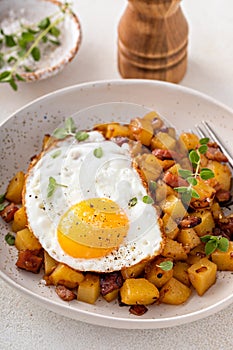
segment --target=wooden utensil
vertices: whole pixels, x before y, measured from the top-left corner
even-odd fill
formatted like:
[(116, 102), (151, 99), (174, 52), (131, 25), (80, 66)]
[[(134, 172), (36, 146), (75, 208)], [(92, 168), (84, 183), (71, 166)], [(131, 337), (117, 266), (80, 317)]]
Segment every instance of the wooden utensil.
[(183, 77), (186, 71), (187, 65), (188, 24), (180, 6), (180, 0), (128, 0), (128, 5), (120, 20), (118, 28), (118, 69), (123, 78), (139, 78), (163, 80), (178, 83)]

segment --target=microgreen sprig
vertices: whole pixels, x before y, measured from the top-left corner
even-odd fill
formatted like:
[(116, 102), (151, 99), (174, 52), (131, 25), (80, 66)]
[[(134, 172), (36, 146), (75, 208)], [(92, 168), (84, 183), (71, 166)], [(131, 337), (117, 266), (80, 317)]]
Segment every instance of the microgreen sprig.
[(65, 188), (69, 186), (57, 183), (56, 179), (52, 177), (49, 177), (49, 183), (47, 189), (47, 196), (48, 198), (52, 196), (57, 188), (58, 187), (65, 187)]
[(186, 169), (179, 169), (178, 172), (180, 176), (188, 182), (188, 186), (175, 187), (174, 190), (181, 194), (183, 201), (187, 203), (192, 199), (190, 198), (196, 198), (196, 199), (200, 198), (198, 193), (193, 187), (197, 185), (199, 176), (203, 180), (207, 180), (212, 178), (215, 176), (212, 170), (207, 168), (201, 168), (201, 155), (206, 153), (208, 146), (209, 138), (203, 138), (199, 140), (200, 145), (198, 149), (191, 150), (189, 154), (189, 159), (194, 169), (194, 173), (190, 170)]
[(82, 141), (86, 140), (89, 136), (89, 135), (87, 132), (83, 131), (76, 131), (77, 128), (76, 127), (74, 121), (71, 117), (70, 117), (65, 120), (65, 124), (64, 127), (58, 128), (53, 132), (52, 136), (58, 139), (63, 139), (68, 136), (73, 136), (75, 137), (77, 141)]
[(0, 50), (2, 51), (0, 54), (0, 69), (4, 68), (4, 66), (8, 66), (8, 69), (0, 73), (0, 83), (9, 83), (11, 87), (16, 91), (18, 87), (16, 82), (20, 81), (25, 81), (25, 78), (17, 72), (19, 67), (23, 68), (26, 73), (34, 70), (22, 63), (30, 56), (36, 62), (41, 59), (41, 51), (39, 45), (49, 43), (53, 45), (60, 45), (59, 37), (61, 33), (60, 29), (58, 28), (58, 24), (64, 20), (66, 11), (70, 7), (67, 2), (60, 7), (60, 11), (55, 13), (52, 15), (41, 20), (39, 23), (28, 26), (21, 24), (19, 29), (16, 33), (6, 34), (2, 28), (0, 28)]
[(5, 240), (8, 245), (13, 246), (15, 243), (15, 236), (10, 233), (7, 233), (5, 236)]
[(205, 243), (205, 251), (206, 255), (210, 255), (211, 254), (217, 249), (223, 252), (227, 252), (229, 247), (229, 241), (227, 238), (220, 236), (206, 235), (201, 237), (200, 236), (201, 241)]

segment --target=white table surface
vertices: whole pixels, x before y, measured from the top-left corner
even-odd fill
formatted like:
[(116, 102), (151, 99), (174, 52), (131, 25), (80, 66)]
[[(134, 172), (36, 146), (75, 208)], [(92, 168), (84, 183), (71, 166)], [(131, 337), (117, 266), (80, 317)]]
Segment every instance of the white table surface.
[[(207, 318), (188, 324), (165, 329), (145, 330), (126, 330), (105, 328), (87, 324), (65, 318), (47, 310), (10, 287), (4, 282), (0, 280), (0, 349), (88, 349), (170, 349), (203, 349), (231, 349), (233, 344), (232, 325), (233, 305)], [(13, 92), (10, 87), (0, 84), (0, 123), (19, 108), (38, 97), (63, 87), (88, 81), (93, 81), (105, 79), (121, 79), (117, 67), (117, 25), (126, 4), (126, 0), (76, 0), (74, 6), (82, 25), (83, 39), (79, 52), (74, 61), (58, 75), (48, 80), (29, 84), (21, 84), (18, 92)], [(190, 25), (188, 70), (181, 84), (201, 91), (217, 99), (233, 109), (233, 0), (183, 0), (182, 6)]]

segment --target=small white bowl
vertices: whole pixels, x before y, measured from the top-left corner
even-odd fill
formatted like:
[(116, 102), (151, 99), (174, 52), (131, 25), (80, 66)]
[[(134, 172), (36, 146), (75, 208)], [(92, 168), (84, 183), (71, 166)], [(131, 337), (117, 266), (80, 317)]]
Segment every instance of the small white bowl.
[[(78, 17), (70, 10), (65, 10), (65, 19), (58, 25), (61, 32), (59, 38), (61, 42), (60, 46), (52, 45), (51, 49), (42, 52), (40, 60), (33, 63), (34, 70), (26, 73), (22, 69), (16, 70), (27, 82), (39, 80), (48, 78), (56, 74), (64, 68), (64, 66), (72, 60), (78, 51), (81, 41), (82, 36), (80, 23)], [(26, 0), (22, 1), (14, 0), (0, 0), (0, 28), (3, 28), (6, 34), (13, 32), (17, 27), (20, 21), (30, 24), (39, 22), (46, 17), (50, 16), (50, 15), (60, 11), (59, 8), (62, 4), (61, 2), (54, 0)], [(4, 66), (0, 71), (0, 73), (9, 67)], [(28, 62), (30, 63), (30, 57)]]

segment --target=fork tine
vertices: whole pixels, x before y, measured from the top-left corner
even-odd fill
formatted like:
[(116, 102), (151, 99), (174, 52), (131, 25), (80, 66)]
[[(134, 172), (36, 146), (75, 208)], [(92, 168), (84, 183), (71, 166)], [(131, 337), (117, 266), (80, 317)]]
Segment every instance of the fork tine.
[(200, 137), (202, 138), (206, 137), (206, 136), (202, 130), (197, 124), (195, 127)]
[(219, 138), (210, 126), (206, 121), (202, 121), (203, 124), (209, 133), (209, 134), (213, 140), (214, 141), (219, 145), (222, 151), (228, 159), (229, 163), (233, 170), (233, 158), (232, 156), (225, 146), (223, 146), (223, 145)]

